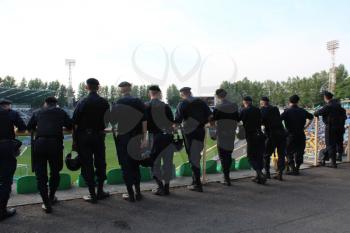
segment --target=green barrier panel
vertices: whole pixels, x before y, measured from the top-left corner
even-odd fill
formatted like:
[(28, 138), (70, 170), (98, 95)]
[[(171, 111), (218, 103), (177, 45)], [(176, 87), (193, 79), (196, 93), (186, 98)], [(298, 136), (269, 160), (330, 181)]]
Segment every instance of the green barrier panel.
[(206, 173), (209, 174), (213, 174), (217, 173), (217, 161), (213, 160), (210, 160), (206, 161)]
[(71, 188), (71, 176), (69, 174), (65, 173), (60, 173), (60, 181), (59, 185), (58, 190), (67, 190)]
[(175, 179), (176, 177), (176, 167), (174, 163), (172, 166), (172, 175), (171, 179)]
[(235, 166), (236, 169), (243, 170), (250, 169), (251, 167), (249, 163), (248, 159), (245, 155), (244, 157), (241, 157), (237, 162)]
[[(80, 174), (76, 182), (76, 183), (78, 186), (79, 187), (87, 187), (87, 185), (82, 175)], [(97, 177), (95, 177), (95, 181), (97, 184)]]
[(37, 193), (38, 192), (37, 185), (37, 181), (35, 176), (23, 176), (18, 179), (16, 183), (17, 188), (17, 192), (18, 194), (22, 194)]
[(124, 182), (121, 169), (112, 169), (107, 172), (107, 184), (113, 185), (118, 184), (123, 184)]
[(142, 166), (140, 167), (141, 181), (143, 182), (152, 180), (152, 177), (154, 176), (152, 176), (150, 168), (146, 167), (142, 167)]
[(77, 183), (78, 187), (87, 187), (86, 183), (84, 179), (81, 174), (80, 174), (78, 178)]
[(191, 166), (189, 162), (188, 162), (186, 163), (185, 163), (179, 166), (176, 171), (176, 176), (192, 176), (192, 171)]
[[(232, 159), (232, 164), (230, 170), (231, 171), (235, 171), (236, 170), (235, 165), (236, 161), (235, 163), (235, 159)], [(218, 162), (217, 165), (217, 172), (222, 172), (222, 168), (221, 163)]]

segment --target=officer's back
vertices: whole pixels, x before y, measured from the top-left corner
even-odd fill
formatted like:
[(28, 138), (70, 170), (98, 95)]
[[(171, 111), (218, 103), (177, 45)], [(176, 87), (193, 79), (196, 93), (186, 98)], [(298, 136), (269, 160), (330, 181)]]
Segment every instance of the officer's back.
[(45, 100), (48, 102), (53, 101), (53, 103), (33, 113), (33, 115), (28, 124), (28, 130), (36, 130), (36, 137), (52, 138), (63, 139), (63, 133), (62, 128), (64, 127), (68, 129), (72, 129), (72, 122), (67, 113), (62, 109), (56, 106), (56, 101), (54, 97), (50, 97)]
[(213, 118), (216, 122), (217, 135), (218, 137), (223, 136), (227, 137), (230, 136), (229, 139), (233, 141), (234, 141), (235, 133), (237, 126), (237, 121), (239, 121), (239, 117), (238, 108), (237, 104), (231, 102), (226, 99), (222, 99), (220, 103), (216, 104), (216, 105), (213, 112)]
[(279, 110), (276, 106), (273, 106), (269, 104), (267, 106), (263, 106), (260, 108), (262, 117), (262, 123), (265, 127), (265, 130), (266, 134), (271, 135), (271, 133), (279, 133), (284, 132), (284, 126), (283, 126)]
[(262, 123), (260, 109), (252, 105), (251, 105), (247, 107), (242, 109), (240, 115), (240, 120), (242, 121), (247, 135), (256, 133), (261, 132), (261, 125)]
[[(1, 127), (0, 134), (0, 140), (3, 140), (14, 139), (15, 137), (14, 125), (15, 126), (20, 130), (23, 131), (27, 128), (19, 113), (18, 112), (11, 109), (6, 109), (2, 107), (0, 107), (0, 129)], [(3, 103), (5, 107), (5, 105), (11, 105), (11, 102), (6, 100), (1, 100), (1, 103)]]
[[(343, 130), (344, 128), (345, 123), (347, 116), (346, 118), (346, 113), (345, 109), (341, 107), (340, 102), (334, 99), (333, 100), (333, 95), (330, 93), (325, 93), (330, 96), (326, 105), (319, 110), (315, 112), (315, 116), (322, 116), (322, 120), (326, 126), (327, 127), (331, 127), (329, 128)], [(324, 97), (327, 98), (327, 97), (328, 96)]]
[(146, 111), (147, 123), (148, 131), (151, 133), (160, 133), (169, 130), (172, 126), (174, 121), (173, 116), (173, 114), (170, 107), (159, 99), (153, 99), (147, 103), (146, 104)]
[(299, 135), (304, 134), (304, 128), (306, 123), (306, 119), (310, 119), (310, 121), (313, 117), (311, 114), (304, 109), (296, 105), (292, 105), (283, 112), (281, 116), (282, 120), (284, 120), (286, 129), (287, 129), (288, 133), (295, 135)]
[(143, 102), (139, 98), (129, 95), (125, 95), (121, 98), (113, 105), (111, 113), (110, 120), (113, 125), (118, 124), (118, 134), (122, 135), (125, 134), (142, 134), (142, 123), (145, 119), (145, 106)]

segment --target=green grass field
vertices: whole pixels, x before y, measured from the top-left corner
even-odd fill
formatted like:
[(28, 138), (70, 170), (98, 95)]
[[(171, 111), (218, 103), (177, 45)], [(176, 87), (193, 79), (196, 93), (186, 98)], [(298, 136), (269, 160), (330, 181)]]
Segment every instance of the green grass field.
[[(105, 146), (106, 144), (106, 154), (107, 170), (114, 168), (119, 168), (119, 164), (117, 158), (115, 144), (112, 135), (108, 134), (106, 137)], [(28, 169), (29, 175), (32, 175), (31, 168), (31, 163), (30, 148), (28, 148), (21, 157), (18, 158), (18, 164), (24, 164), (28, 165)], [(186, 152), (183, 149), (181, 152), (175, 153), (174, 158), (174, 163), (176, 167), (177, 167), (184, 163), (188, 161)], [(64, 166), (63, 171), (61, 171), (71, 175), (73, 182), (77, 179), (80, 173), (80, 171), (73, 172), (69, 170)], [(71, 141), (64, 141), (64, 155), (70, 152), (71, 146)], [(215, 149), (207, 154), (207, 160), (211, 159), (217, 154), (217, 150)], [(207, 140), (207, 148), (211, 147), (217, 143), (209, 138)], [(16, 176), (20, 176), (24, 174), (22, 169), (17, 169)]]

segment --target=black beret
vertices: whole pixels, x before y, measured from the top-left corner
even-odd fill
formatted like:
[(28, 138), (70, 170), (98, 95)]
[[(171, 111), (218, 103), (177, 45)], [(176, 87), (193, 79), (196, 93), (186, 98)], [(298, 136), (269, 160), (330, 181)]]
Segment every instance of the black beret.
[(45, 100), (46, 103), (49, 104), (57, 104), (58, 101), (55, 97), (51, 96), (49, 98), (48, 96)]
[(299, 102), (300, 99), (298, 95), (293, 95), (289, 98), (289, 102), (291, 103), (295, 103), (294, 104)]
[(269, 98), (266, 96), (262, 96), (261, 99), (261, 101), (264, 101), (269, 102)]
[(184, 87), (180, 89), (180, 92), (187, 92), (191, 91), (191, 88), (189, 87)]
[(5, 105), (12, 104), (12, 101), (5, 99), (0, 99), (0, 105)]
[(252, 98), (250, 96), (246, 96), (242, 99), (245, 101), (247, 101), (252, 102)]
[(94, 78), (89, 78), (88, 80), (87, 78), (86, 84), (89, 85), (93, 85), (97, 86), (100, 85), (98, 80)]
[(128, 81), (124, 81), (122, 82), (117, 86), (120, 87), (131, 87), (132, 86), (131, 83), (127, 82)]
[(323, 96), (324, 96), (328, 99), (332, 99), (333, 98), (333, 94), (331, 92), (325, 91), (323, 92)]
[(215, 95), (220, 96), (226, 96), (227, 94), (227, 93), (224, 89), (220, 88), (221, 89), (217, 89), (215, 92)]
[(158, 85), (152, 85), (149, 87), (149, 91), (152, 91), (161, 92), (161, 90)]

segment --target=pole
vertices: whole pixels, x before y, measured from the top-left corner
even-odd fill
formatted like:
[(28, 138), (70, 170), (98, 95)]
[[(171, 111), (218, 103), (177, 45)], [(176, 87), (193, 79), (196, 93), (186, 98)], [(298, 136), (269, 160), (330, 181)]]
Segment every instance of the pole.
[(208, 128), (205, 128), (204, 146), (203, 148), (202, 157), (202, 182), (204, 185), (207, 181), (206, 172), (206, 159), (207, 151), (206, 146), (207, 148), (207, 142)]
[(318, 122), (319, 120), (317, 116), (315, 119), (315, 125), (314, 138), (315, 136), (314, 145), (314, 155), (315, 153), (314, 160), (314, 166), (317, 166), (318, 162), (318, 132), (319, 128), (318, 130), (319, 125)]
[(347, 147), (347, 161), (350, 162), (350, 123), (347, 128), (348, 132), (348, 136)]

